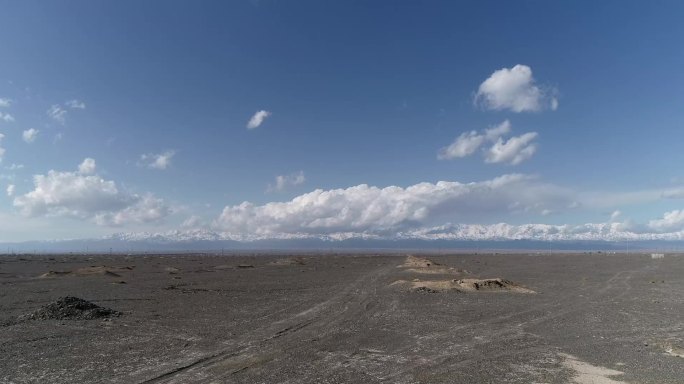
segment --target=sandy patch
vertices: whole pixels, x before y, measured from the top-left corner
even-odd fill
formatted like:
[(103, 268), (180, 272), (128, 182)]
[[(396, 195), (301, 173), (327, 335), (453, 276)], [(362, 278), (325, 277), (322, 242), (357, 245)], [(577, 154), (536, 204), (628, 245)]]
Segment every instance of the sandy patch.
[(609, 377), (623, 375), (623, 372), (603, 367), (592, 365), (586, 362), (584, 362), (573, 356), (568, 354), (560, 354), (564, 359), (563, 366), (576, 372), (572, 379), (575, 384), (626, 384), (626, 382), (612, 379)]
[(178, 268), (173, 267), (169, 266), (164, 268), (164, 271), (170, 274), (177, 274), (181, 272), (182, 271)]
[(682, 348), (670, 342), (664, 342), (666, 343), (661, 343), (660, 345), (664, 350), (664, 352), (668, 355), (676, 357), (684, 358), (684, 348)]

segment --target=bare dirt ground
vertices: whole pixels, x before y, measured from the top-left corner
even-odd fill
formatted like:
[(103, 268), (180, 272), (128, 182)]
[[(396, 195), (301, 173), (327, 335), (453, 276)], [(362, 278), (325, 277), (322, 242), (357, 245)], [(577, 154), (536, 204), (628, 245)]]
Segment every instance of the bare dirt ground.
[[(581, 383), (684, 383), (684, 256), (668, 255), (656, 261), (646, 254), (610, 255), (592, 253), (539, 255), (493, 254), (416, 255), (314, 255), (310, 254), (217, 256), (207, 255), (0, 256), (0, 383)], [(93, 311), (82, 317), (69, 302)], [(87, 300), (61, 299), (67, 295)]]

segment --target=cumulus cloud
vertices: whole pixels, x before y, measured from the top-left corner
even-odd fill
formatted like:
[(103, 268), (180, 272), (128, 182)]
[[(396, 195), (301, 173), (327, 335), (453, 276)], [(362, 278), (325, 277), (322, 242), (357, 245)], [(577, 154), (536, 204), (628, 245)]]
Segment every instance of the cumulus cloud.
[(84, 102), (74, 99), (66, 102), (65, 105), (66, 106), (72, 109), (85, 109), (86, 107)]
[(572, 193), (565, 189), (541, 182), (534, 176), (511, 174), (480, 182), (465, 183), (442, 181), (435, 183), (421, 183), (404, 188), (396, 186), (380, 188), (364, 184), (344, 189), (318, 190), (298, 196), (288, 202), (273, 202), (258, 206), (247, 201), (238, 205), (225, 207), (221, 215), (215, 222), (216, 227), (231, 233), (270, 234), (279, 233), (312, 233), (365, 232), (378, 233), (416, 227), (445, 218), (452, 220), (475, 218), (482, 219), (507, 213), (524, 212), (540, 214), (544, 209), (561, 209), (568, 206), (573, 199)]
[(485, 160), (488, 163), (507, 163), (512, 165), (516, 165), (530, 158), (536, 151), (536, 143), (531, 142), (539, 135), (535, 132), (529, 132), (520, 136), (512, 137), (505, 142), (500, 136), (491, 148), (489, 148), (486, 153)]
[(291, 186), (296, 186), (302, 184), (306, 181), (305, 177), (304, 172), (300, 170), (299, 172), (286, 175), (280, 175), (276, 176), (274, 185), (269, 185), (268, 191), (282, 191)]
[(650, 229), (659, 232), (671, 232), (680, 231), (684, 230), (684, 210), (673, 210), (664, 214), (662, 218), (649, 221), (648, 226)]
[(7, 196), (12, 197), (14, 196), (15, 192), (15, 188), (16, 188), (14, 184), (9, 184), (6, 189)]
[(255, 113), (250, 119), (247, 124), (247, 128), (250, 129), (254, 129), (258, 127), (263, 123), (265, 119), (271, 116), (271, 112), (264, 110), (260, 110)]
[(503, 136), (511, 133), (511, 124), (509, 120), (505, 121), (480, 132), (474, 131), (463, 133), (449, 146), (441, 149), (438, 153), (438, 159), (450, 159), (461, 158), (469, 156), (476, 152), (483, 144), (489, 142), (493, 143), (490, 148), (484, 150), (485, 162), (490, 163), (507, 163), (512, 165), (516, 165), (529, 158), (536, 152), (536, 144), (531, 142), (537, 137), (537, 132), (530, 132), (504, 141)]
[(475, 97), (475, 103), (487, 109), (494, 110), (509, 110), (515, 112), (534, 112), (549, 108), (556, 111), (558, 105), (558, 101), (554, 95), (554, 90), (544, 90), (536, 85), (530, 66), (518, 64), (512, 68), (503, 68), (494, 72), (480, 85)]
[(34, 189), (26, 194), (16, 196), (13, 201), (13, 205), (26, 217), (60, 216), (91, 220), (100, 225), (120, 225), (133, 222), (147, 222), (159, 220), (170, 214), (171, 210), (163, 201), (149, 194), (141, 195), (135, 194), (119, 188), (114, 181), (106, 180), (94, 173), (95, 169), (95, 161), (87, 158), (79, 167), (78, 172), (59, 172), (51, 169), (46, 175), (35, 175), (33, 179)]
[(24, 165), (22, 164), (16, 164), (14, 163), (10, 165), (5, 167), (5, 169), (13, 171), (15, 170), (19, 170), (24, 168)]
[(171, 164), (171, 161), (175, 154), (175, 151), (171, 150), (158, 154), (145, 154), (141, 155), (141, 161), (143, 165), (151, 169), (164, 170), (168, 168)]
[(6, 122), (14, 122), (15, 120), (13, 116), (8, 113), (6, 113), (0, 112), (0, 120)]
[(22, 134), (22, 138), (26, 143), (30, 143), (34, 142), (37, 137), (39, 130), (33, 129), (35, 128), (31, 128), (27, 130), (24, 130)]
[(12, 103), (12, 100), (7, 98), (0, 98), (0, 107), (5, 108), (9, 107)]
[(90, 158), (85, 158), (78, 168), (78, 172), (83, 175), (85, 175), (94, 174), (96, 169), (96, 162), (94, 159)]

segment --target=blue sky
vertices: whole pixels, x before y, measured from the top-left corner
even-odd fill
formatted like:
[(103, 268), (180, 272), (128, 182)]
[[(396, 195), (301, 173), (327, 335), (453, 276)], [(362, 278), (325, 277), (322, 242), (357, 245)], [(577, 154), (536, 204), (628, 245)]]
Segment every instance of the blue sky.
[[(600, 233), (680, 236), (684, 227), (684, 152), (680, 148), (684, 138), (684, 58), (680, 2), (615, 2), (287, 1), (148, 1), (1, 1), (0, 10), (0, 149), (0, 241), (91, 237), (123, 232), (205, 229), (239, 236), (404, 235), (446, 225), (551, 225), (569, 230), (589, 223), (602, 224)], [(261, 110), (264, 118), (256, 128), (248, 128), (248, 121)], [(469, 145), (455, 143), (460, 135), (471, 135)], [(499, 134), (485, 132), (506, 123)], [(438, 181), (461, 183), (439, 186)]]

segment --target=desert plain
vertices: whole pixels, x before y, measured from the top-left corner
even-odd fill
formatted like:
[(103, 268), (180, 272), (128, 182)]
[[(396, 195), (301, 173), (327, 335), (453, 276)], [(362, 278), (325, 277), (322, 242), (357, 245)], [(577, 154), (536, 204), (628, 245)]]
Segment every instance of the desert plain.
[(0, 383), (582, 383), (684, 383), (684, 256), (673, 253), (654, 260), (649, 253), (612, 254), (600, 253), (409, 253), (404, 252), (300, 253), (293, 253), (110, 255), (0, 255)]

